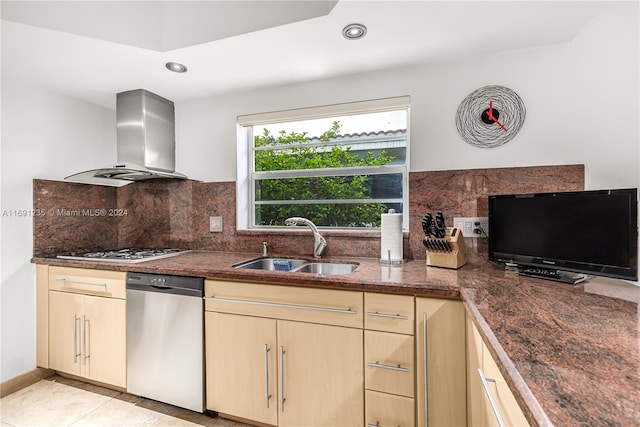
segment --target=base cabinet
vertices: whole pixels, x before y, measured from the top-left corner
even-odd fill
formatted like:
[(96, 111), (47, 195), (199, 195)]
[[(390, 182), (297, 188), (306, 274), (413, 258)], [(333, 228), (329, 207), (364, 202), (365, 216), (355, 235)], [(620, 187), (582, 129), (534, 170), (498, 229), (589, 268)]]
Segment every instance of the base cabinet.
[[(206, 281), (207, 309), (205, 313), (207, 409), (235, 417), (264, 424), (286, 427), (315, 426), (339, 427), (344, 426), (362, 427), (364, 423), (363, 350), (363, 330), (356, 328), (290, 320), (298, 312), (303, 317), (313, 320), (317, 318), (316, 312), (320, 309), (320, 315), (326, 316), (338, 307), (318, 306), (319, 299), (311, 298), (318, 290), (292, 288), (282, 289), (272, 286)], [(357, 316), (362, 316), (362, 293), (345, 292), (345, 298), (355, 298), (340, 315), (350, 322)], [(233, 313), (254, 307), (267, 317), (257, 317)], [(282, 303), (273, 301), (273, 297), (283, 292), (292, 300)], [(338, 306), (345, 303), (344, 299), (337, 301)], [(339, 316), (334, 323), (340, 323)], [(334, 321), (325, 317), (324, 321)]]
[(416, 345), (417, 385), (416, 389), (417, 399), (417, 426), (467, 426), (466, 393), (465, 323), (465, 312), (462, 302), (442, 299), (416, 298)]
[(37, 366), (54, 370), (120, 388), (126, 388), (126, 293), (125, 272), (41, 265), (36, 266), (37, 335), (36, 360)]
[(212, 312), (205, 312), (206, 345), (206, 388), (207, 408), (246, 419), (276, 426), (278, 420), (277, 403), (277, 320)]
[(469, 426), (497, 426), (501, 425), (508, 426), (528, 426), (529, 424), (512, 393), (474, 323), (469, 313), (466, 317), (467, 340), (468, 354), (467, 352), (468, 380), (467, 396), (468, 402)]
[(365, 426), (415, 427), (415, 379), (414, 304), (414, 296), (383, 294), (367, 292), (364, 295), (365, 306), (364, 357), (365, 381)]
[(363, 403), (362, 330), (341, 327), (285, 321), (278, 321), (278, 364), (280, 380), (278, 393), (279, 425), (295, 427), (304, 426), (362, 426), (364, 409)]
[(126, 387), (126, 304), (125, 300), (100, 297), (56, 291), (49, 291), (49, 367), (55, 370), (120, 387)]

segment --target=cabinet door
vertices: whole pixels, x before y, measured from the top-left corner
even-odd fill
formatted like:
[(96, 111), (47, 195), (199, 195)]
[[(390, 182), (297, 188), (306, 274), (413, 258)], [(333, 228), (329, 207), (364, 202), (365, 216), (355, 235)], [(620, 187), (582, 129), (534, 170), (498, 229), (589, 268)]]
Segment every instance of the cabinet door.
[[(461, 302), (446, 299), (416, 298), (416, 312), (417, 382), (418, 426), (463, 426), (467, 425), (466, 402), (465, 322), (465, 311)], [(425, 420), (425, 413), (428, 420), (428, 424)]]
[[(528, 422), (525, 417), (516, 400), (487, 347), (483, 345), (483, 371), (486, 377), (493, 378), (496, 382), (488, 382), (488, 387), (497, 406), (497, 410), (506, 426), (529, 426)], [(487, 425), (495, 426), (499, 426), (488, 401), (485, 397), (487, 417), (490, 421)]]
[(126, 301), (119, 299), (85, 296), (82, 337), (85, 341), (82, 346), (85, 371), (84, 376), (93, 380), (120, 387), (126, 388)]
[(487, 389), (496, 404), (496, 410), (506, 426), (528, 426), (529, 424), (507, 384), (489, 350), (472, 320), (469, 313), (466, 317), (467, 335), (468, 387), (469, 426), (488, 426), (493, 427), (499, 425), (496, 416), (485, 391), (478, 369), (481, 369), (485, 377), (491, 379), (487, 381)]
[(481, 337), (471, 318), (469, 313), (466, 317), (467, 353), (467, 380), (468, 384), (467, 391), (467, 407), (469, 420), (468, 425), (481, 427), (490, 425), (490, 420), (486, 417), (488, 416), (487, 409), (485, 405), (486, 401), (485, 393), (477, 370), (483, 368), (483, 351), (484, 345)]
[(84, 310), (84, 296), (76, 294), (53, 291), (49, 292), (49, 367), (55, 370), (79, 376), (83, 374), (83, 360), (81, 352), (82, 344), (82, 318)]
[(267, 424), (277, 425), (277, 375), (276, 320), (212, 312), (205, 312), (206, 356), (206, 381), (207, 409)]
[(363, 332), (359, 329), (284, 321), (278, 321), (278, 329), (279, 379), (279, 398), (278, 402), (280, 427), (319, 426), (335, 427), (346, 426), (362, 426), (364, 422), (363, 353)]

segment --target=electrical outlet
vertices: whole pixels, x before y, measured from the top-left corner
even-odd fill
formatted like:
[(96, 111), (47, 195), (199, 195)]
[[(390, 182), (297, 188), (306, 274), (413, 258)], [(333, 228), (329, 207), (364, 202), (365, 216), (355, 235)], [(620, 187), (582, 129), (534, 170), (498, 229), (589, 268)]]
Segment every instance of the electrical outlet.
[(210, 219), (210, 232), (222, 232), (223, 230), (222, 216), (211, 216)]
[[(454, 222), (453, 220), (454, 227), (461, 229), (464, 236), (469, 237), (485, 238), (489, 236), (488, 217), (454, 217)], [(476, 225), (477, 222), (480, 225)]]

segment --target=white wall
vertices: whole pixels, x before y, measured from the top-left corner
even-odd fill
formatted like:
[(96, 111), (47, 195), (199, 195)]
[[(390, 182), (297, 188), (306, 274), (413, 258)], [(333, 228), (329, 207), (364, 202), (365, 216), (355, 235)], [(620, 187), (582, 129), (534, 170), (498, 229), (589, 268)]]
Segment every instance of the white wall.
[(33, 249), (33, 220), (31, 216), (12, 216), (17, 209), (29, 211), (32, 207), (33, 178), (60, 179), (72, 173), (82, 171), (92, 166), (99, 167), (116, 160), (115, 126), (115, 112), (107, 109), (59, 95), (23, 86), (15, 82), (2, 79), (1, 184), (1, 235), (1, 348), (0, 381), (5, 381), (35, 368), (35, 268), (30, 262)]
[[(613, 12), (599, 17), (591, 23), (570, 43), (499, 54), (461, 59), (457, 62), (444, 64), (422, 64), (390, 70), (251, 91), (179, 104), (176, 109), (178, 135), (177, 169), (191, 177), (206, 181), (226, 181), (236, 179), (236, 135), (235, 120), (237, 115), (404, 95), (411, 95), (411, 170), (417, 171), (582, 163), (586, 165), (586, 188), (591, 189), (638, 186), (640, 125), (638, 3), (628, 2)], [(488, 84), (504, 85), (516, 91), (524, 101), (527, 109), (526, 121), (520, 133), (506, 145), (490, 149), (476, 148), (461, 141), (455, 126), (455, 114), (459, 103), (473, 90)]]

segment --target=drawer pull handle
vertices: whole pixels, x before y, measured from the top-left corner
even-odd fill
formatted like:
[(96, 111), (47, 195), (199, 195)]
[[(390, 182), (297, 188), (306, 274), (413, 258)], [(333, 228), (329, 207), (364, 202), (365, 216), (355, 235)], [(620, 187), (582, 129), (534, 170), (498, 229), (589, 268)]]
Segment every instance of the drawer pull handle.
[(376, 424), (367, 423), (367, 427), (381, 427), (380, 423), (378, 422), (380, 421), (376, 421)]
[(68, 284), (73, 285), (73, 284), (80, 285), (86, 285), (93, 286), (104, 287), (106, 291), (108, 284), (106, 283), (99, 283), (87, 282), (71, 280), (64, 278), (58, 278), (60, 279), (56, 279), (56, 281), (62, 282), (64, 287)]
[(269, 355), (270, 349), (267, 343), (264, 345), (265, 367), (265, 372), (266, 394), (266, 408), (270, 407), (269, 403), (271, 398), (269, 382)]
[(280, 352), (279, 350), (280, 358), (280, 380), (281, 392), (280, 401), (281, 411), (284, 412), (285, 408), (285, 400), (286, 402), (285, 394), (284, 371), (284, 357), (286, 352), (285, 351), (284, 346), (280, 346)]
[(368, 366), (375, 368), (379, 368), (393, 370), (403, 372), (408, 372), (409, 370), (408, 368), (404, 368), (399, 365), (395, 366), (391, 365), (381, 364), (377, 361), (374, 363), (375, 362), (370, 362), (369, 361)]
[(408, 320), (408, 316), (397, 314), (392, 314), (380, 313), (376, 311), (377, 312), (367, 312), (366, 314), (369, 316), (379, 317), (396, 319), (399, 320)]
[(77, 314), (78, 313), (74, 313), (74, 332), (73, 330), (74, 335), (73, 344), (74, 360), (74, 364), (77, 363), (77, 358), (82, 355), (78, 352), (78, 327), (77, 329), (78, 320), (82, 320), (81, 319)]
[(83, 322), (82, 343), (82, 350), (84, 353), (83, 365), (86, 365), (86, 362), (90, 355), (87, 348), (87, 326), (88, 324), (90, 328), (89, 320), (83, 314)]
[(478, 373), (484, 390), (486, 394), (495, 417), (498, 423), (499, 427), (506, 427), (499, 412), (498, 408), (490, 391), (487, 382), (491, 382), (496, 383), (496, 379), (494, 378), (486, 377), (481, 369), (478, 369)]
[(297, 309), (318, 311), (345, 314), (356, 314), (358, 312), (350, 309), (338, 309), (326, 307), (320, 307), (300, 305), (280, 303), (274, 303), (262, 301), (246, 300), (241, 299), (227, 298), (211, 296), (212, 297), (204, 297), (205, 300), (211, 300), (215, 301), (228, 302), (257, 305), (273, 307)]

